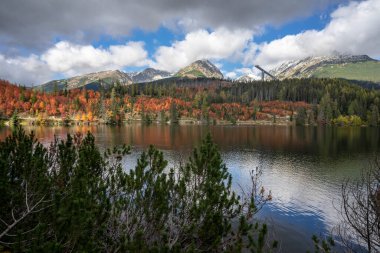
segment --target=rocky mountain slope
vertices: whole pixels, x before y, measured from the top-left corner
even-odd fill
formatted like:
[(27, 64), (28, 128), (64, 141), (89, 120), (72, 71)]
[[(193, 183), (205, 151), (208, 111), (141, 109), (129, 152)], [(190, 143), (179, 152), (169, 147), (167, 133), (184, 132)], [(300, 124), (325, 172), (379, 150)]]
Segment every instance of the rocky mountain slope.
[(155, 69), (151, 68), (148, 68), (140, 72), (135, 73), (131, 73), (129, 74), (131, 77), (133, 81), (133, 83), (138, 83), (149, 82), (158, 80), (170, 77), (172, 76), (172, 73), (165, 71)]
[(36, 87), (34, 89), (43, 90), (48, 92), (56, 90), (71, 89), (84, 87), (92, 89), (99, 89), (102, 85), (102, 87), (106, 87), (113, 84), (118, 83), (122, 85), (129, 85), (135, 83), (149, 82), (169, 77), (173, 74), (165, 71), (157, 70), (152, 68), (148, 68), (140, 72), (136, 72), (126, 73), (118, 70), (114, 70), (104, 71), (86, 74), (65, 79), (58, 80), (54, 80)]
[(104, 71), (98, 72), (77, 76), (71, 78), (58, 80), (54, 80), (36, 87), (36, 89), (47, 91), (53, 91), (56, 89), (60, 90), (67, 89), (72, 89), (84, 87), (98, 88), (101, 86), (106, 87), (110, 85), (115, 83), (119, 83), (122, 85), (127, 85), (132, 84), (133, 80), (131, 78), (128, 74), (118, 70), (111, 70), (109, 71)]
[(283, 64), (277, 68), (270, 71), (274, 76), (280, 79), (291, 78), (308, 78), (312, 77), (341, 78), (352, 80), (380, 82), (380, 62), (373, 59), (366, 55), (336, 55), (332, 56), (324, 56), (308, 57), (304, 59), (296, 61), (290, 61)]
[(191, 64), (179, 70), (175, 75), (176, 77), (187, 78), (196, 78), (200, 77), (207, 78), (212, 78), (223, 79), (223, 75), (219, 69), (213, 64), (210, 61), (206, 60), (197, 60)]
[(250, 82), (254, 81), (261, 80), (261, 77), (251, 73), (247, 74), (245, 74), (241, 76), (236, 79), (235, 80), (235, 81), (240, 82)]
[(217, 67), (207, 60), (198, 60), (177, 72), (174, 76), (170, 72), (149, 68), (139, 72), (133, 72), (127, 73), (117, 70), (104, 71), (77, 76), (65, 79), (51, 81), (36, 87), (34, 89), (50, 92), (56, 90), (72, 89), (85, 87), (91, 89), (98, 89), (101, 87), (107, 87), (118, 82), (122, 85), (129, 85), (135, 83), (140, 83), (156, 81), (162, 79), (171, 77), (190, 78), (204, 77), (205, 78), (214, 78), (223, 79), (223, 75)]

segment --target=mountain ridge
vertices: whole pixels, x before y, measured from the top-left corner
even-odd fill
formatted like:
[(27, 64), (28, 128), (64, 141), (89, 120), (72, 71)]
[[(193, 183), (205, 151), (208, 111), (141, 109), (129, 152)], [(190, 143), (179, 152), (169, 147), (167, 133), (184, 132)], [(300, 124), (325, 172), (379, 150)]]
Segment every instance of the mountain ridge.
[(165, 71), (152, 68), (147, 68), (142, 71), (135, 73), (128, 74), (132, 77), (133, 83), (138, 83), (149, 82), (162, 79), (167, 78), (172, 76), (172, 73)]
[[(380, 62), (365, 55), (334, 55), (330, 56), (315, 56), (307, 57), (303, 59), (294, 61), (289, 61), (282, 64), (278, 67), (268, 72), (280, 79), (293, 78), (308, 78), (315, 77), (340, 78), (364, 81), (371, 81), (380, 82), (380, 74), (369, 80), (365, 75), (360, 75), (360, 72), (365, 72), (365, 68), (359, 64), (366, 64), (372, 65), (375, 69), (373, 70), (374, 74), (378, 71), (380, 73), (380, 66)], [(331, 69), (335, 68), (338, 70), (340, 69), (340, 73), (336, 73)], [(351, 74), (352, 70), (358, 72), (357, 76)], [(370, 76), (372, 73), (368, 73)]]
[(135, 72), (125, 72), (118, 70), (110, 70), (95, 72), (58, 80), (53, 80), (35, 87), (35, 89), (51, 92), (57, 89), (59, 90), (81, 88), (99, 89), (101, 87), (106, 87), (116, 83), (123, 85), (130, 85), (136, 83), (141, 83), (150, 82), (172, 77), (187, 78), (195, 78), (199, 77), (223, 79), (223, 75), (217, 67), (208, 60), (198, 60), (181, 69), (174, 75), (167, 71), (151, 68), (147, 68), (141, 71)]
[[(109, 86), (116, 83), (123, 85), (130, 85), (136, 83), (142, 83), (151, 82), (167, 78), (187, 78), (191, 79), (200, 78), (210, 78), (223, 79), (224, 77), (221, 71), (212, 63), (208, 60), (198, 60), (178, 70), (175, 74), (169, 72), (152, 68), (147, 68), (138, 72), (131, 72), (127, 73), (119, 70), (111, 70), (95, 72), (59, 80), (53, 80), (39, 86), (35, 87), (35, 89), (46, 91), (50, 91), (79, 88), (85, 87), (91, 89), (107, 88)], [(294, 78), (341, 78), (354, 81), (380, 83), (380, 61), (373, 59), (366, 55), (333, 55), (331, 56), (312, 56), (299, 60), (286, 62), (269, 72), (279, 79)], [(249, 82), (261, 79), (252, 73), (241, 76), (234, 80), (238, 82)]]
[(106, 86), (111, 85), (114, 83), (119, 83), (122, 85), (127, 85), (132, 84), (132, 80), (130, 76), (126, 73), (119, 70), (106, 70), (104, 71), (94, 72), (76, 76), (65, 79), (53, 80), (35, 87), (35, 89), (39, 90), (48, 91), (52, 91), (56, 89), (60, 90), (67, 89), (69, 90), (72, 89), (85, 87), (89, 85), (102, 86)]
[(198, 60), (186, 66), (178, 71), (175, 75), (176, 77), (187, 78), (197, 78), (201, 77), (206, 78), (212, 78), (223, 79), (224, 77), (220, 70), (212, 63), (208, 60)]

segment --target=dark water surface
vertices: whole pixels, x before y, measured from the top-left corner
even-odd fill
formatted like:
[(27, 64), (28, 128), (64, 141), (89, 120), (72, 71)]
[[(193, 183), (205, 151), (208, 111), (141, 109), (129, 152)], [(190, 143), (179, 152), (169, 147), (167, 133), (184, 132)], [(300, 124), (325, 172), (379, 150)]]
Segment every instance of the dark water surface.
[[(186, 161), (193, 148), (199, 144), (201, 140), (207, 133), (211, 132), (214, 140), (219, 146), (222, 156), (233, 177), (235, 188), (238, 184), (244, 187), (249, 187), (249, 171), (257, 167), (263, 169), (262, 184), (272, 191), (273, 199), (260, 213), (260, 217), (274, 226), (270, 229), (280, 241), (283, 252), (304, 252), (308, 249), (312, 249), (311, 239), (312, 234), (327, 234), (339, 221), (339, 216), (336, 210), (340, 202), (340, 189), (342, 181), (347, 178), (355, 178), (359, 177), (361, 169), (367, 167), (374, 157), (380, 153), (380, 133), (378, 128), (297, 127), (275, 126), (203, 126), (195, 125), (179, 126), (157, 125), (144, 126), (136, 124), (119, 127), (99, 126), (55, 127), (25, 127), (27, 131), (35, 131), (37, 138), (44, 143), (50, 143), (55, 135), (63, 139), (68, 132), (73, 133), (90, 131), (95, 135), (97, 143), (103, 148), (125, 143), (133, 146), (133, 153), (124, 160), (126, 168), (133, 167), (140, 152), (151, 144), (162, 150), (171, 167)], [(10, 128), (0, 128), (0, 140), (10, 133)]]

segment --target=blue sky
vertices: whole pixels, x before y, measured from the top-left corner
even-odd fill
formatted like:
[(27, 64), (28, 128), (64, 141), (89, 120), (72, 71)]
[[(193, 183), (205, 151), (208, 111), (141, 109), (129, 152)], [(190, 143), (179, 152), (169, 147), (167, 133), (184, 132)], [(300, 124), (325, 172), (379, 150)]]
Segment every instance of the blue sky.
[[(329, 14), (337, 7), (337, 4), (332, 4), (323, 9), (315, 10), (310, 16), (296, 18), (278, 25), (271, 25), (269, 24), (264, 26), (263, 31), (254, 37), (254, 41), (257, 43), (262, 43), (282, 38), (287, 35), (296, 34), (300, 33), (306, 30), (314, 29), (319, 30), (323, 29), (330, 20)], [(163, 46), (170, 46), (175, 41), (180, 41), (184, 39), (186, 35), (186, 33), (179, 31), (174, 31), (168, 28), (161, 26), (157, 30), (149, 32), (140, 29), (136, 29), (128, 36), (121, 38), (113, 38), (109, 36), (103, 36), (91, 43), (96, 47), (108, 47), (111, 45), (116, 45), (128, 40), (139, 41), (145, 41), (145, 48), (150, 56), (153, 56), (158, 47)], [(223, 72), (229, 72), (237, 68), (243, 68), (245, 65), (238, 61), (231, 62), (226, 59), (218, 62), (223, 64)], [(124, 71), (135, 71), (141, 69), (141, 67), (126, 67)]]
[(300, 59), (310, 56), (338, 54), (367, 54), (372, 57), (378, 59), (380, 55), (380, 0), (353, 1), (345, 0), (311, 0), (307, 1), (289, 0), (245, 0), (233, 1), (225, 0), (193, 1), (157, 0), (124, 1), (76, 0), (59, 1), (3, 0), (0, 12), (0, 66), (0, 78), (28, 85), (36, 85), (53, 79), (73, 76), (91, 72), (112, 69), (120, 69), (126, 71), (138, 71), (148, 67), (152, 67), (174, 72), (198, 59), (209, 59), (219, 67), (226, 77), (233, 78), (252, 72), (252, 66), (257, 63), (268, 69), (274, 68), (287, 61)]

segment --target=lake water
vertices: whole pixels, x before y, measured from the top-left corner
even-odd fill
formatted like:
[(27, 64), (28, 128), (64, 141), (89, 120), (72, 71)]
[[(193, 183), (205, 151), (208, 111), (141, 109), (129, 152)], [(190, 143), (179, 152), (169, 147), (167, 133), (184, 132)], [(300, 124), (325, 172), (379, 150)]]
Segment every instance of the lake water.
[[(138, 124), (133, 124), (120, 127), (100, 126), (48, 127), (25, 127), (27, 131), (35, 131), (37, 138), (44, 143), (50, 143), (55, 135), (63, 139), (69, 131), (70, 133), (91, 131), (100, 147), (105, 148), (125, 143), (133, 146), (133, 152), (125, 160), (126, 169), (133, 167), (139, 154), (151, 144), (162, 150), (170, 166), (175, 166), (186, 161), (193, 148), (200, 144), (201, 139), (210, 131), (219, 148), (223, 158), (233, 177), (234, 186), (240, 185), (244, 187), (249, 186), (249, 171), (257, 167), (263, 170), (262, 184), (272, 191), (273, 199), (260, 213), (259, 217), (272, 225), (270, 231), (279, 240), (283, 252), (304, 252), (308, 249), (312, 249), (312, 242), (310, 238), (314, 234), (327, 234), (339, 222), (339, 216), (336, 210), (339, 206), (342, 181), (347, 178), (358, 178), (361, 169), (367, 167), (374, 157), (380, 153), (380, 139), (379, 128), (301, 127), (277, 126), (207, 126), (191, 125), (181, 126), (155, 125), (145, 126)], [(10, 128), (0, 128), (0, 140), (10, 133)]]

